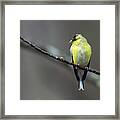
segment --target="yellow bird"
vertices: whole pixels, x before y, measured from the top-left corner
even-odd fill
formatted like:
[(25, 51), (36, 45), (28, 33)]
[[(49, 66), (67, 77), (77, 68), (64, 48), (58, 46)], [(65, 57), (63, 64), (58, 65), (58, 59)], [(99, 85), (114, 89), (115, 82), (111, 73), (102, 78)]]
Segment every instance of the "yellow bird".
[[(73, 40), (68, 41), (71, 43), (70, 52), (72, 57), (71, 62), (72, 60), (72, 63), (79, 65), (79, 66), (85, 68), (83, 67), (87, 67), (89, 68), (91, 57), (92, 52), (91, 47), (87, 41), (87, 39), (80, 34), (76, 34), (72, 39)], [(84, 81), (86, 78), (87, 74), (87, 70), (84, 70), (84, 72), (81, 78), (81, 80), (78, 74), (78, 68), (73, 65), (74, 72), (78, 83), (78, 90), (84, 90)]]

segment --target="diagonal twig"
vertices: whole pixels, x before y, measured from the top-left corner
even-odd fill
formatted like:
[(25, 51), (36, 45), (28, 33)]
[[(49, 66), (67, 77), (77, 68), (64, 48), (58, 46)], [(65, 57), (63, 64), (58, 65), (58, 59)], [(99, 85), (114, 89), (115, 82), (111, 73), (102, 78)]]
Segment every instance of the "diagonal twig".
[(35, 44), (31, 43), (33, 42), (28, 41), (24, 38), (21, 36), (20, 37), (20, 38), (23, 42), (28, 44), (29, 45), (33, 48), (42, 53), (48, 56), (61, 62), (65, 63), (69, 65), (73, 65), (82, 70), (86, 70), (95, 74), (100, 75), (100, 72), (97, 71), (89, 68), (87, 67), (83, 68), (78, 65), (72, 63), (66, 60), (62, 57), (55, 56), (51, 54), (45, 50), (44, 50), (39, 46)]

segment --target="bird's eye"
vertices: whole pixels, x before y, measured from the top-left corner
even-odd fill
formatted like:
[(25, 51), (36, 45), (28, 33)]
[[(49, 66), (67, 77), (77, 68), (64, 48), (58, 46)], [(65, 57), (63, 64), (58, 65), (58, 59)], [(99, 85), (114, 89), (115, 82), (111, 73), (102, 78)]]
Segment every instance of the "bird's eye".
[(77, 36), (75, 35), (73, 38), (75, 38)]
[(75, 35), (72, 40), (75, 41), (76, 39), (76, 35)]
[(75, 38), (80, 34), (75, 34), (74, 38)]
[(72, 39), (72, 41), (73, 41), (77, 40), (77, 36), (80, 34), (75, 34)]

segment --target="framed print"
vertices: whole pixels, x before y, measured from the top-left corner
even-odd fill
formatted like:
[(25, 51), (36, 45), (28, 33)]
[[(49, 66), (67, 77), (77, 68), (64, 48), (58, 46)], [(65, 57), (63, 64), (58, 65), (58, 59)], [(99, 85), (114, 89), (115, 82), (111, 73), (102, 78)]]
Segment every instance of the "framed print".
[(2, 23), (1, 26), (1, 54), (1, 103), (1, 118), (6, 119), (6, 118), (11, 119), (28, 119), (32, 118), (37, 119), (83, 119), (112, 118), (119, 119), (119, 68), (118, 70), (119, 56), (119, 1), (109, 1), (30, 1), (2, 2), (1, 5), (2, 9), (1, 16)]

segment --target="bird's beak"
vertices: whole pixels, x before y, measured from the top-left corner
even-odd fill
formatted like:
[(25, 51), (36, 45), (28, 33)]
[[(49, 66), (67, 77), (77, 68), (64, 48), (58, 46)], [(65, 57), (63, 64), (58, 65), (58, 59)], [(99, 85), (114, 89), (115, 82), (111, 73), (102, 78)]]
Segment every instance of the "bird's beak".
[(69, 43), (72, 43), (72, 40), (70, 40)]

